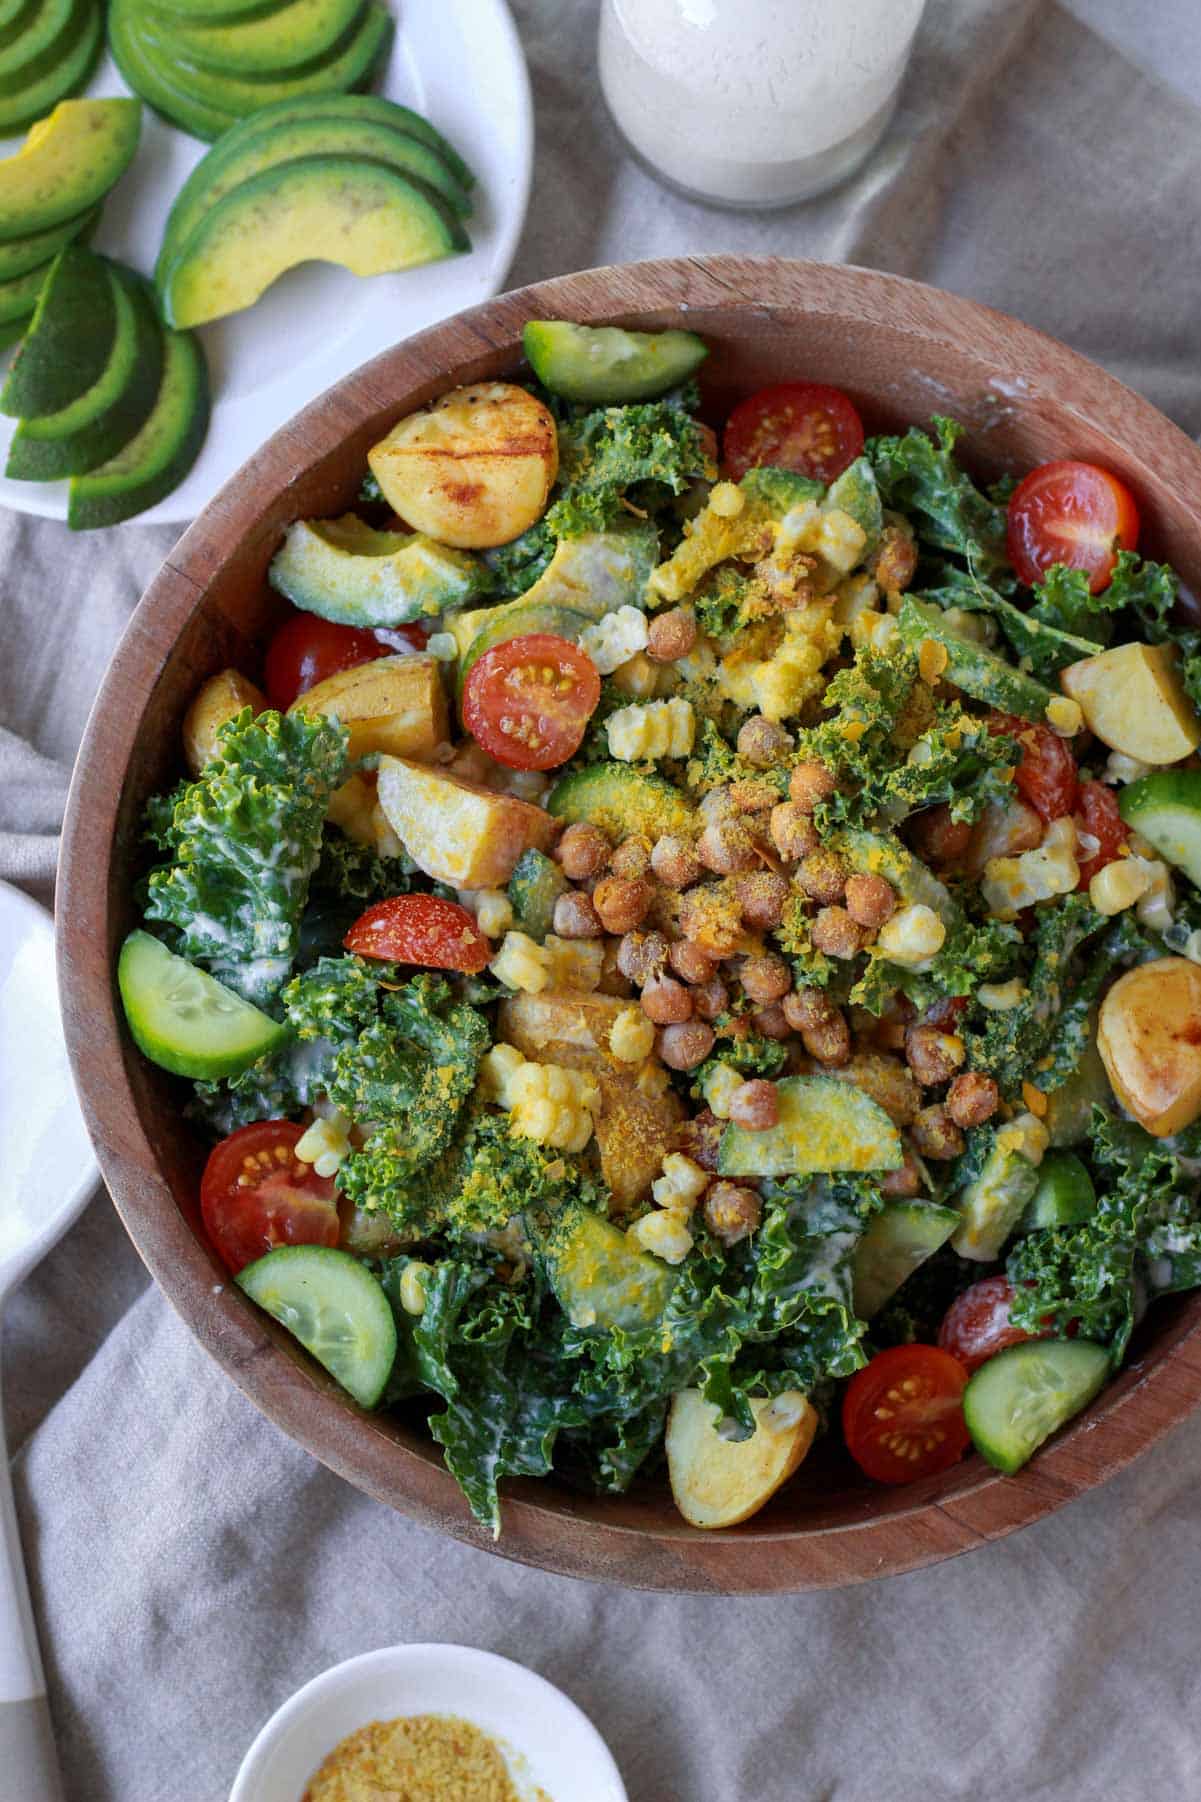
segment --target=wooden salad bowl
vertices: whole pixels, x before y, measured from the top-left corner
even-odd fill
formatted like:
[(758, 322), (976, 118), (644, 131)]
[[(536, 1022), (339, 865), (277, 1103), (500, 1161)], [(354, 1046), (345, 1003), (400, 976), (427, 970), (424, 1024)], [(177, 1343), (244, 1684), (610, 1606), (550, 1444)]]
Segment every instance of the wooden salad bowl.
[(503, 376), (519, 367), (521, 328), (531, 315), (699, 331), (713, 347), (704, 371), (705, 411), (718, 421), (735, 399), (778, 379), (813, 378), (848, 390), (872, 430), (894, 430), (948, 412), (964, 423), (967, 462), (988, 479), (1066, 454), (1096, 460), (1119, 473), (1138, 496), (1148, 552), (1175, 564), (1187, 585), (1201, 593), (1201, 450), (1145, 400), (1066, 347), (982, 305), (883, 273), (803, 262), (715, 255), (596, 269), (506, 294), (395, 346), (338, 384), (269, 440), (187, 531), (139, 603), (91, 713), (70, 795), (58, 887), (60, 994), (76, 1081), (107, 1185), (140, 1255), (190, 1329), (261, 1412), (349, 1482), (413, 1519), (504, 1556), (561, 1573), (664, 1591), (795, 1592), (885, 1577), (956, 1555), (1030, 1523), (1112, 1476), (1194, 1409), (1201, 1394), (1201, 1294), (1159, 1301), (1135, 1338), (1129, 1363), (1089, 1410), (1014, 1478), (998, 1477), (975, 1454), (941, 1476), (893, 1490), (867, 1484), (832, 1433), (767, 1507), (742, 1527), (708, 1534), (683, 1522), (661, 1477), (620, 1498), (591, 1498), (552, 1478), (506, 1482), (500, 1541), (476, 1525), (419, 1417), (367, 1415), (231, 1282), (201, 1233), (196, 1193), (206, 1148), (181, 1115), (182, 1087), (139, 1056), (123, 1027), (113, 979), (118, 946), (138, 917), (133, 886), (146, 861), (139, 828), (146, 798), (180, 776), (180, 719), (201, 680), (228, 664), (255, 674), (265, 640), (285, 609), (265, 584), (265, 569), (288, 523), (352, 507), (369, 448), (398, 418), (456, 384)]

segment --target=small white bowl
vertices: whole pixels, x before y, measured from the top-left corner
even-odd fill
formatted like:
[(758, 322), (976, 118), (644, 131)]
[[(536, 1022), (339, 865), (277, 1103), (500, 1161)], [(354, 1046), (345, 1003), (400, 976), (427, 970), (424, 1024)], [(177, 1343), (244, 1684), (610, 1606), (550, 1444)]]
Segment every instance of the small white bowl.
[(416, 1644), (381, 1649), (352, 1658), (325, 1671), (294, 1694), (268, 1721), (251, 1745), (233, 1786), (229, 1802), (301, 1802), (308, 1781), (342, 1738), (373, 1721), (426, 1713), (460, 1716), (496, 1738), (506, 1753), (514, 1786), (523, 1798), (541, 1788), (553, 1802), (629, 1802), (612, 1754), (584, 1713), (552, 1684), (519, 1664), (489, 1652), (454, 1644)]

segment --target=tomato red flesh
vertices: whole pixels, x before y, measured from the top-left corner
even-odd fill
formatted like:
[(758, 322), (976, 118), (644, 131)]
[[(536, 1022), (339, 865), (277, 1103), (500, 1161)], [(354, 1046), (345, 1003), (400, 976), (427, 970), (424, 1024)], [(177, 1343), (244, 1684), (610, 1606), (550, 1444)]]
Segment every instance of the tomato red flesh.
[(351, 928), (343, 941), (346, 949), (365, 958), (473, 973), (481, 971), (491, 959), (492, 947), (466, 908), (436, 895), (416, 894), (385, 899), (368, 907)]
[(1091, 592), (1100, 593), (1110, 582), (1119, 550), (1137, 548), (1140, 516), (1133, 495), (1121, 480), (1102, 467), (1086, 462), (1063, 458), (1037, 467), (1019, 484), (1008, 503), (1007, 538), (1010, 559), (1020, 579), (1029, 586), (1039, 582), (1055, 563), (1088, 573)]
[(957, 1359), (969, 1374), (1002, 1350), (1036, 1337), (1009, 1321), (1014, 1289), (1006, 1277), (997, 1275), (982, 1280), (972, 1285), (954, 1301), (943, 1320), (938, 1337), (938, 1345)]
[(730, 413), (723, 435), (723, 459), (726, 473), (737, 481), (751, 467), (766, 465), (790, 469), (828, 485), (862, 453), (864, 446), (863, 424), (854, 405), (842, 391), (820, 383), (784, 383), (761, 389), (740, 404)]
[(1112, 788), (1098, 781), (1087, 781), (1080, 784), (1077, 811), (1078, 832), (1089, 834), (1098, 841), (1098, 849), (1092, 855), (1079, 857), (1080, 879), (1078, 886), (1081, 890), (1086, 889), (1093, 875), (1120, 857), (1128, 841), (1127, 827), (1121, 817), (1117, 798)]
[(551, 770), (569, 759), (580, 746), (587, 723), (600, 699), (600, 677), (590, 658), (576, 646), (554, 634), (540, 633), (519, 636), (492, 647), (473, 664), (465, 683), (462, 704), (463, 726), (488, 754), (507, 767), (525, 770)]
[(422, 626), (414, 624), (392, 628), (362, 629), (334, 623), (305, 612), (295, 612), (275, 634), (267, 650), (264, 668), (265, 686), (270, 706), (284, 712), (298, 696), (333, 674), (391, 654), (410, 653), (424, 649), (427, 634)]
[(202, 1216), (207, 1233), (226, 1265), (235, 1273), (277, 1247), (291, 1244), (338, 1245), (339, 1223), (334, 1183), (295, 1156), (295, 1147), (306, 1128), (283, 1120), (254, 1123), (225, 1138), (211, 1153), (202, 1176), (200, 1198)]
[(901, 1484), (948, 1469), (960, 1459), (970, 1440), (961, 1405), (968, 1374), (956, 1357), (938, 1347), (918, 1344), (894, 1347), (880, 1353), (852, 1378), (844, 1395), (842, 1417), (844, 1434), (850, 1453), (867, 1476), (884, 1484)]
[(1016, 738), (1023, 747), (1022, 759), (1016, 768), (1014, 780), (1016, 789), (1046, 823), (1074, 812), (1078, 791), (1078, 773), (1075, 758), (1067, 743), (1043, 723), (1034, 723), (1013, 715), (995, 712), (988, 717), (988, 729), (995, 734), (1004, 734)]

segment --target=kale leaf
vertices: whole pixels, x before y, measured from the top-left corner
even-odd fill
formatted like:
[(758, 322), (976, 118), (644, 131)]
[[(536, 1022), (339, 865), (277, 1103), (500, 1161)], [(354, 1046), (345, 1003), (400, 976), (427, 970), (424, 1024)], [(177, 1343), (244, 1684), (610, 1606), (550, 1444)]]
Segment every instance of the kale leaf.
[[(1072, 994), (1072, 961), (1077, 950), (1106, 924), (1105, 917), (1094, 911), (1084, 894), (1074, 894), (1051, 906), (1036, 909), (1033, 961), (1025, 980), (1025, 992), (1017, 1007), (990, 1014), (983, 1028), (966, 1031), (970, 1067), (992, 1073), (1006, 1098), (1019, 1096), (1023, 1080), (1042, 1082), (1046, 1071), (1071, 1055), (1067, 1049), (1054, 1049), (1057, 1023)], [(1074, 1037), (1079, 1027), (1073, 1006), (1068, 1037)], [(1095, 1000), (1095, 991), (1089, 995), (1085, 1014)], [(1057, 1085), (1047, 1077), (1048, 1088)]]
[(978, 574), (1003, 586), (1012, 586), (1006, 547), (1006, 516), (1004, 506), (981, 491), (956, 461), (955, 446), (964, 429), (955, 421), (938, 415), (933, 417), (934, 436), (914, 427), (902, 436), (880, 436), (869, 441), (866, 448), (885, 507), (909, 515), (920, 541), (941, 551), (957, 553)]
[(248, 708), (221, 729), (218, 753), (196, 779), (149, 803), (148, 835), (172, 859), (149, 873), (146, 917), (172, 928), (171, 947), (256, 1004), (270, 1003), (287, 979), (298, 952), (301, 918), (320, 852), (327, 801), (345, 773), (347, 735), (335, 720), (266, 712), (254, 719)]
[(544, 573), (554, 553), (556, 539), (544, 516), (516, 539), (484, 553), (484, 560), (494, 576), (498, 593), (505, 597), (515, 598), (526, 592)]
[(597, 409), (559, 426), (560, 458), (558, 492), (545, 517), (546, 528), (553, 537), (575, 537), (609, 528), (628, 505), (649, 511), (672, 494), (680, 494), (697, 478), (715, 479), (716, 473), (701, 426), (674, 400), (670, 398), (642, 404)]

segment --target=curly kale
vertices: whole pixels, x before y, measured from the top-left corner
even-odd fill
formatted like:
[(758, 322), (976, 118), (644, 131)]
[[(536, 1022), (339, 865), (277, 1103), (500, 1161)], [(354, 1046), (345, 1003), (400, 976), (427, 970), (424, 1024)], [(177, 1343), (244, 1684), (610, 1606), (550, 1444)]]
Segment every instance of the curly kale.
[(1029, 1233), (1010, 1254), (1006, 1268), (1016, 1291), (1010, 1316), (1029, 1330), (1070, 1331), (1108, 1345), (1114, 1365), (1120, 1363), (1145, 1295), (1195, 1286), (1201, 1278), (1201, 1218), (1195, 1178), (1190, 1178), (1173, 1149), (1129, 1121), (1118, 1119), (1097, 1108), (1092, 1119), (1091, 1154), (1097, 1177), (1098, 1209), (1082, 1226)]
[(697, 478), (715, 479), (716, 473), (701, 426), (675, 401), (670, 398), (642, 404), (598, 409), (559, 426), (560, 467), (557, 494), (545, 517), (544, 524), (553, 538), (577, 537), (609, 528), (628, 505), (650, 511), (671, 495), (681, 493)]
[(417, 867), (405, 853), (395, 857), (383, 857), (369, 847), (350, 839), (335, 827), (327, 826), (318, 863), (311, 880), (311, 891), (314, 897), (327, 896), (347, 902), (363, 903), (408, 892)]
[(526, 592), (544, 573), (554, 553), (556, 538), (544, 517), (515, 540), (484, 553), (484, 560), (494, 577), (497, 591), (502, 597), (515, 598)]
[[(1083, 894), (1073, 894), (1052, 907), (1038, 907), (1033, 938), (1034, 960), (1025, 979), (1025, 991), (1018, 1007), (991, 1014), (982, 1030), (966, 1031), (970, 1066), (993, 1074), (1004, 1097), (1017, 1097), (1024, 1080), (1040, 1081), (1043, 1073), (1070, 1053), (1055, 1051), (1056, 1027), (1066, 1003), (1073, 997), (1073, 960), (1080, 947), (1107, 924), (1106, 918), (1095, 911)], [(1085, 1015), (1094, 1002), (1095, 990), (1089, 994)], [(1073, 1009), (1070, 1036), (1077, 1031)]]
[(914, 427), (902, 436), (880, 436), (869, 441), (866, 447), (884, 506), (909, 516), (921, 542), (939, 551), (956, 553), (976, 573), (1006, 589), (1014, 584), (1006, 549), (1006, 515), (1004, 505), (980, 490), (955, 459), (955, 446), (964, 429), (956, 421), (937, 415), (933, 417), (934, 436)]
[(336, 1056), (327, 1088), (330, 1099), (356, 1122), (375, 1126), (365, 1146), (346, 1159), (338, 1175), (339, 1187), (356, 1206), (385, 1212), (402, 1231), (427, 1231), (430, 1212), (422, 1172), (442, 1154), (453, 1136), (457, 1118), (473, 1089), (479, 1062), (491, 1039), (485, 1018), (468, 1004), (456, 1001), (446, 981), (424, 973), (394, 991), (384, 990), (380, 1010)]
[(939, 1000), (973, 995), (981, 983), (1003, 981), (1013, 970), (1023, 942), (1017, 928), (991, 919), (977, 925), (960, 913), (951, 919), (943, 945), (922, 970), (912, 970), (893, 964), (874, 947), (870, 949), (863, 971), (850, 993), (851, 1002), (878, 1016), (898, 992), (904, 994), (921, 1010)]
[(787, 1061), (787, 1050), (783, 1044), (752, 1029), (726, 1036), (727, 1031), (733, 1024), (746, 1025), (745, 1019), (726, 1012), (714, 1021), (720, 1040), (714, 1054), (691, 1073), (693, 1078), (691, 1093), (697, 1098), (703, 1095), (705, 1078), (717, 1064), (727, 1065), (747, 1077), (774, 1078), (782, 1071)]
[[(1046, 618), (1037, 605), (1024, 610), (999, 594), (996, 589), (973, 574), (947, 564), (935, 575), (932, 571), (932, 585), (923, 588), (920, 598), (946, 609), (981, 613), (993, 617), (1021, 665), (1036, 675), (1052, 682), (1066, 665), (1101, 652), (1111, 635), (1104, 614), (1082, 623), (1079, 632), (1070, 631), (1051, 616), (1057, 609), (1048, 608)], [(1082, 578), (1087, 592), (1087, 576)], [(1105, 624), (1104, 632), (1095, 628)], [(1059, 565), (1050, 575), (1058, 574)]]
[(148, 876), (146, 918), (172, 927), (171, 946), (256, 1004), (270, 1003), (287, 979), (298, 952), (301, 919), (321, 847), (324, 818), (330, 792), (344, 779), (347, 733), (335, 720), (267, 712), (254, 719), (247, 708), (221, 730), (218, 753), (197, 779), (149, 803), (147, 835), (171, 857)]
[(871, 1321), (869, 1331), (873, 1345), (881, 1348), (897, 1344), (936, 1343), (939, 1328), (953, 1300), (980, 1277), (980, 1264), (962, 1258), (948, 1245), (944, 1245), (919, 1265)]

